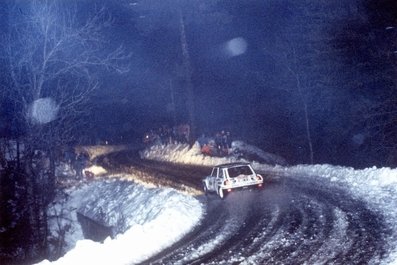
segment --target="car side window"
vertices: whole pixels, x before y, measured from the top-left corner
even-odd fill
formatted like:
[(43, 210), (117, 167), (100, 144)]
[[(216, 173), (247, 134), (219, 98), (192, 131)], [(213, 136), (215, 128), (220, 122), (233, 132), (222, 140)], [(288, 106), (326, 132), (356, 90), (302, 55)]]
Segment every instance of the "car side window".
[(211, 175), (213, 177), (217, 177), (219, 168), (213, 168)]
[(224, 178), (224, 171), (225, 170), (221, 169), (219, 171), (218, 177), (222, 179)]

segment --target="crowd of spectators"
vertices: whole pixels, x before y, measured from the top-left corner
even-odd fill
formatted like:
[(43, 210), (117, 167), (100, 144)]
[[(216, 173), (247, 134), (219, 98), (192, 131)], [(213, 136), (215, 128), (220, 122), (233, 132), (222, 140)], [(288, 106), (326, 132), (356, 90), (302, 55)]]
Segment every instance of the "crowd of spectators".
[(209, 136), (203, 135), (198, 138), (198, 142), (200, 145), (201, 150), (202, 154), (210, 156), (226, 156), (230, 154), (231, 148), (232, 139), (231, 138), (230, 132), (224, 130), (216, 132), (213, 136)]
[[(143, 142), (146, 146), (157, 145), (165, 145), (173, 143), (190, 143), (190, 129), (189, 125), (185, 124), (181, 124), (181, 125), (170, 127), (166, 125), (161, 126), (157, 129), (153, 129), (144, 134)], [(230, 154), (232, 141), (230, 132), (225, 130), (221, 130), (211, 135), (202, 134), (197, 140), (200, 146), (202, 154), (210, 156), (226, 156)]]
[(61, 162), (65, 163), (69, 165), (75, 170), (76, 174), (76, 178), (81, 178), (85, 177), (83, 173), (83, 169), (91, 165), (90, 161), (89, 156), (86, 152), (82, 151), (76, 151), (74, 148), (70, 147), (65, 147), (60, 150), (58, 154), (59, 162)]

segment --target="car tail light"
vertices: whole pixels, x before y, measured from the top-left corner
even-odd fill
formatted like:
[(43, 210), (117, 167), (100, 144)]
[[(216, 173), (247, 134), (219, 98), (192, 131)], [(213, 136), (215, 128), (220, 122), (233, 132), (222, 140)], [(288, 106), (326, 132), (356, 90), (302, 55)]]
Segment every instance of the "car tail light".
[(263, 177), (261, 175), (257, 175), (257, 180), (263, 180)]
[(224, 183), (225, 186), (228, 186), (229, 184), (229, 180), (225, 180)]

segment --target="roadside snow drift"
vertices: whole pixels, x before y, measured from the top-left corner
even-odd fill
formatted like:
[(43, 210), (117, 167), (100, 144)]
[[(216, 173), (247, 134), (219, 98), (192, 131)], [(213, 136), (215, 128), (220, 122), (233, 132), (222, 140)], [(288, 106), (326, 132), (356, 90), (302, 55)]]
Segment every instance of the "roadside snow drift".
[(227, 162), (246, 161), (245, 159), (253, 160), (271, 165), (285, 165), (287, 164), (285, 159), (279, 156), (265, 152), (257, 147), (247, 144), (241, 141), (233, 141), (229, 156), (227, 157), (206, 156), (201, 153), (201, 149), (199, 143), (197, 142), (191, 147), (187, 144), (154, 145), (144, 150), (140, 153), (141, 157), (145, 159), (178, 163), (202, 165), (214, 165)]
[[(75, 225), (73, 233), (69, 234), (66, 239), (73, 248), (63, 257), (52, 263), (57, 264), (130, 264), (139, 263), (180, 239), (185, 234), (191, 230), (199, 221), (203, 213), (203, 207), (199, 201), (189, 196), (181, 194), (172, 189), (148, 188), (130, 181), (110, 180), (92, 182), (78, 189), (69, 191), (70, 198), (63, 207), (77, 209), (77, 211), (105, 225), (113, 226), (125, 233), (117, 235), (114, 239), (108, 238), (102, 243), (84, 239), (82, 232), (78, 224), (75, 211), (69, 216)], [(50, 264), (48, 260), (39, 264)], [(60, 205), (55, 205), (59, 212)]]

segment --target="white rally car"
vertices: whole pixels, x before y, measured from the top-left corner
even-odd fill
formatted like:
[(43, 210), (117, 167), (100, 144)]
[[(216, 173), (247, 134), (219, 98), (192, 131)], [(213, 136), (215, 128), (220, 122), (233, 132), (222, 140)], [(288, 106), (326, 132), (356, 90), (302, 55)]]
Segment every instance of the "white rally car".
[(263, 177), (255, 172), (251, 165), (248, 163), (237, 162), (239, 163), (232, 163), (219, 165), (214, 167), (210, 176), (205, 177), (203, 181), (203, 188), (206, 195), (210, 192), (216, 192), (222, 199), (229, 192), (235, 189), (247, 187), (262, 187), (263, 183)]

